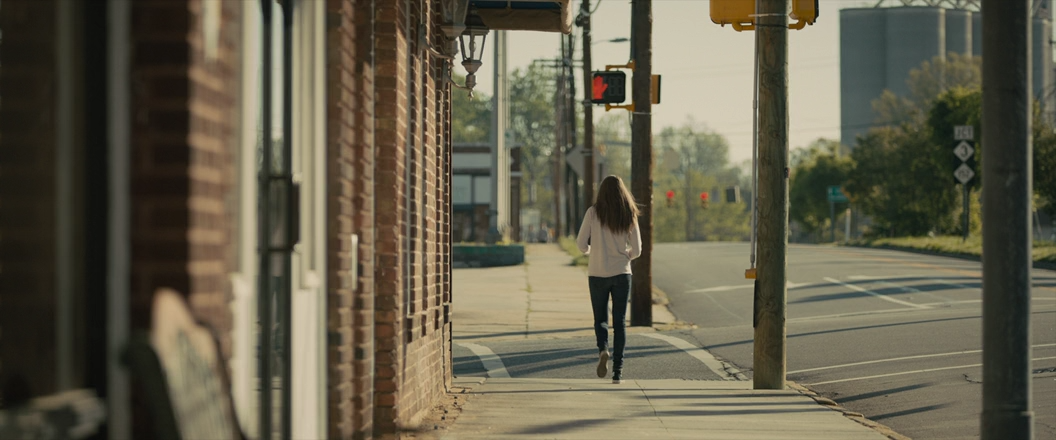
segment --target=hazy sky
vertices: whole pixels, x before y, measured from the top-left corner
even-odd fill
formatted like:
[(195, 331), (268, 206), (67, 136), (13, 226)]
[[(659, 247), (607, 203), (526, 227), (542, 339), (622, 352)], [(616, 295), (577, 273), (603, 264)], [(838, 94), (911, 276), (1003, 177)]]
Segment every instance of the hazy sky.
[[(729, 138), (731, 163), (738, 163), (751, 158), (754, 36), (752, 31), (736, 32), (730, 26), (722, 27), (710, 22), (709, 0), (653, 0), (653, 73), (662, 75), (662, 102), (653, 106), (653, 125), (654, 133), (666, 126), (681, 125), (690, 118)], [(821, 0), (819, 17), (815, 25), (789, 32), (789, 72), (790, 148), (805, 146), (818, 137), (839, 139), (839, 29), (838, 10), (842, 8), (870, 6), (870, 2), (855, 0)], [(604, 64), (623, 64), (628, 62), (630, 43), (607, 43), (601, 41), (630, 35), (630, 0), (600, 0), (592, 0), (591, 4), (599, 8), (592, 17), (593, 57), (594, 70), (604, 70)], [(557, 33), (523, 32), (508, 32), (509, 71), (525, 67), (535, 59), (559, 57), (560, 41)], [(494, 53), (488, 48), (479, 76), (477, 89), (491, 95)], [(575, 28), (577, 50), (575, 58), (581, 58), (580, 28)], [(581, 69), (577, 69), (577, 92), (582, 93)], [(605, 115), (604, 107), (595, 107), (595, 120)], [(614, 110), (608, 113), (626, 116), (626, 110)], [(573, 0), (577, 12), (582, 0)]]

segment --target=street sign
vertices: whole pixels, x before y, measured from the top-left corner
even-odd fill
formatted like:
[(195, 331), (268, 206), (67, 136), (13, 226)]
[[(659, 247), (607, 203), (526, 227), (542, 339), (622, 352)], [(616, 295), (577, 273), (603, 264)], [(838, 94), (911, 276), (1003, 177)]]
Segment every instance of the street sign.
[(961, 141), (954, 149), (954, 153), (962, 162), (968, 160), (974, 153), (974, 149), (969, 142), (965, 141)]
[(565, 153), (565, 158), (567, 163), (579, 177), (583, 177), (585, 168), (584, 165), (585, 161), (584, 156), (585, 151), (580, 144), (577, 144)]
[(954, 126), (954, 140), (974, 140), (974, 126), (968, 125), (963, 125), (959, 126)]
[(844, 194), (840, 186), (836, 185), (832, 186), (827, 186), (827, 197), (829, 202), (840, 203), (847, 202), (848, 198)]
[(975, 173), (970, 167), (965, 164), (960, 164), (962, 165), (955, 170), (954, 175), (957, 179), (957, 180), (963, 184), (966, 184), (974, 177)]

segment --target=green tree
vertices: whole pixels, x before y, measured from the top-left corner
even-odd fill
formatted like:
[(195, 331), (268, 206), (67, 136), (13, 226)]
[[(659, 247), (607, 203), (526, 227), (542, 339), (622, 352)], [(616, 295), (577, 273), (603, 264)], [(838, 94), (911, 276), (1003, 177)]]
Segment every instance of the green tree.
[[(709, 240), (742, 240), (748, 237), (748, 211), (743, 203), (732, 204), (725, 203), (722, 196), (726, 187), (741, 184), (741, 169), (730, 166), (728, 160), (729, 145), (724, 137), (691, 120), (679, 127), (665, 127), (654, 139), (655, 148), (658, 153), (655, 179), (654, 199), (657, 203), (654, 212), (654, 232), (658, 241)], [(710, 193), (709, 209), (701, 208), (700, 197), (701, 192)], [(670, 190), (676, 194), (669, 207), (666, 194)]]
[(522, 208), (539, 210), (541, 221), (554, 225), (554, 207), (552, 173), (554, 165), (552, 160), (555, 146), (555, 105), (554, 100), (556, 88), (554, 72), (544, 67), (532, 64), (527, 69), (515, 69), (509, 76), (510, 102), (510, 122), (509, 129), (512, 133), (513, 144), (521, 147), (522, 183)]
[(907, 76), (906, 83), (909, 90), (908, 96), (899, 96), (886, 89), (872, 104), (876, 116), (876, 122), (882, 125), (897, 126), (904, 123), (924, 123), (928, 111), (939, 96), (947, 90), (958, 88), (971, 89), (981, 87), (981, 57), (976, 57), (951, 53), (944, 58), (937, 56), (929, 61), (924, 61), (919, 68), (911, 70)]
[(1044, 210), (1050, 214), (1056, 216), (1056, 131), (1052, 125), (1044, 122), (1040, 108), (1036, 106), (1034, 114), (1033, 129), (1033, 189), (1039, 200), (1038, 208)]
[(827, 197), (827, 188), (834, 185), (845, 186), (854, 167), (853, 160), (842, 152), (838, 141), (819, 138), (802, 151), (800, 161), (792, 168), (790, 187), (790, 218), (800, 224), (808, 234), (815, 234), (830, 226), (830, 209)]

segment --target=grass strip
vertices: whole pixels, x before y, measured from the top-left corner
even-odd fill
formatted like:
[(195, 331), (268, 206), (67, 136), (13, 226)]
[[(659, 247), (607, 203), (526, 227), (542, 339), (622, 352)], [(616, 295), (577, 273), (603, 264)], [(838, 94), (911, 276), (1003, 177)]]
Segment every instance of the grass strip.
[(572, 257), (571, 265), (580, 266), (588, 266), (588, 256), (579, 251), (578, 247), (574, 239), (567, 237), (559, 237), (558, 241), (563, 250)]
[[(851, 244), (857, 246), (920, 250), (948, 254), (981, 257), (982, 253), (982, 236), (970, 236), (966, 241), (958, 236), (944, 236), (926, 237), (909, 237), (881, 238), (857, 241)], [(1056, 242), (1041, 240), (1033, 240), (1032, 257), (1034, 262), (1056, 263)]]

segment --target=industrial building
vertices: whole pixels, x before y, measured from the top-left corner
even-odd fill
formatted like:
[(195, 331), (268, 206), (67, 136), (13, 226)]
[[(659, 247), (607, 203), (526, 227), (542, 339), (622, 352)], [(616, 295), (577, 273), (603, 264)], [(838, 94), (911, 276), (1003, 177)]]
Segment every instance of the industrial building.
[[(885, 7), (885, 1), (873, 8), (849, 8), (840, 10), (841, 139), (842, 144), (852, 146), (856, 144), (856, 136), (863, 134), (871, 128), (891, 121), (878, 121), (871, 103), (886, 89), (900, 96), (907, 96), (909, 91), (906, 81), (911, 70), (920, 67), (922, 62), (953, 53), (982, 57), (982, 25), (981, 14), (971, 1), (951, 2), (930, 1), (910, 2), (892, 2), (898, 7)], [(1052, 51), (1052, 27), (1048, 1), (1037, 1), (1032, 22), (1032, 91), (1040, 101), (1050, 121), (1056, 114), (1054, 91), (1054, 69)], [(957, 6), (948, 9), (942, 5)]]

